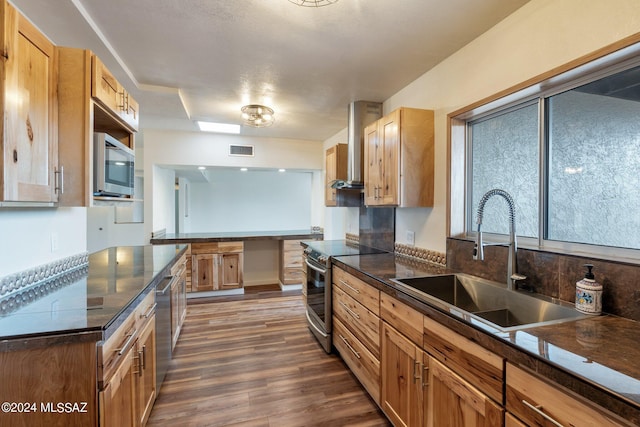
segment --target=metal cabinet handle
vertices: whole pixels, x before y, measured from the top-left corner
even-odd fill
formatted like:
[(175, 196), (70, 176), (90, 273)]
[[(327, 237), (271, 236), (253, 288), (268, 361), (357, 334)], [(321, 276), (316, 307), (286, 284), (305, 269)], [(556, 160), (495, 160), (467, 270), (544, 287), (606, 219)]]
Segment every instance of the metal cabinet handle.
[(64, 194), (64, 167), (60, 166), (59, 170), (55, 170), (54, 172), (55, 180), (55, 187), (54, 191), (60, 194)]
[(530, 403), (525, 400), (522, 400), (522, 403), (529, 408), (557, 427), (565, 427), (560, 423), (544, 412), (543, 413), (543, 409), (541, 405), (534, 405)]
[(128, 335), (128, 338), (122, 347), (113, 351), (118, 351), (118, 355), (123, 355), (131, 344), (136, 335), (137, 331), (135, 328), (132, 333)]
[(341, 339), (353, 354), (359, 359), (361, 358), (360, 354), (350, 345), (346, 338), (339, 334), (339, 336)]
[(340, 301), (339, 300), (339, 304), (352, 316), (357, 319), (360, 319), (360, 316), (355, 312), (348, 307), (344, 302)]
[(150, 308), (147, 313), (146, 313), (143, 315), (140, 316), (143, 317), (146, 319), (150, 317), (156, 308), (157, 307), (157, 303), (154, 303), (154, 305), (150, 307)]
[(340, 279), (339, 282), (354, 292), (358, 294), (360, 294), (360, 290), (356, 288), (355, 288), (349, 284), (349, 283), (342, 279)]
[(424, 388), (429, 387), (428, 374), (429, 370), (429, 366), (423, 365), (423, 378), (422, 387)]

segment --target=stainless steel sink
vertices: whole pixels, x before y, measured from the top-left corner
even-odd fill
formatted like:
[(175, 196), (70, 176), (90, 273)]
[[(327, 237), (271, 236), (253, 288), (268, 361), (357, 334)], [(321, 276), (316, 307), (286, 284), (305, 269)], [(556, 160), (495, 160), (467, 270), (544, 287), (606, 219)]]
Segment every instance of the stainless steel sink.
[(424, 301), (428, 302), (467, 320), (473, 323), (480, 322), (502, 331), (506, 331), (581, 319), (588, 316), (575, 310), (574, 306), (560, 301), (539, 295), (509, 290), (503, 285), (466, 274), (452, 274), (448, 275), (408, 278), (400, 278), (392, 279), (402, 291)]

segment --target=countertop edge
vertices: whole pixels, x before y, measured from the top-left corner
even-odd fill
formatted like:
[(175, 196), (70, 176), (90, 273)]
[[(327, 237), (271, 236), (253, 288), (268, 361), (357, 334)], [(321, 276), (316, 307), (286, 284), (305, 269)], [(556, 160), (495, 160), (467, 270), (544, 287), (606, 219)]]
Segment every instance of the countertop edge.
[[(183, 236), (177, 237), (167, 236), (154, 238), (150, 239), (150, 243), (152, 244), (205, 243), (219, 242), (242, 241), (267, 240), (319, 240), (323, 239), (323, 233), (316, 233), (272, 234), (243, 235), (247, 233), (240, 233), (235, 236), (214, 236), (218, 233), (211, 233), (211, 236)], [(205, 233), (197, 233), (200, 234), (207, 234)]]
[(371, 285), (408, 305), (441, 324), (455, 331), (466, 338), (503, 357), (512, 363), (526, 368), (549, 380), (558, 384), (590, 401), (603, 407), (615, 414), (635, 423), (640, 423), (640, 406), (622, 398), (611, 391), (586, 379), (580, 377), (550, 362), (519, 348), (514, 344), (492, 335), (488, 332), (474, 327), (461, 320), (407, 294), (398, 289), (389, 281), (353, 267), (333, 257), (332, 263)]

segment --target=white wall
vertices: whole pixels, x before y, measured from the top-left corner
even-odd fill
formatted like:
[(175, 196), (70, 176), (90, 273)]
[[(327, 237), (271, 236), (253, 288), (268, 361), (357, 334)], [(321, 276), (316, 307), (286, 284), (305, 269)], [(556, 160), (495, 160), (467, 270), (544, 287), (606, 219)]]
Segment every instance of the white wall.
[(250, 171), (245, 172), (235, 169), (214, 169), (206, 171), (210, 182), (191, 182), (189, 193), (190, 230), (185, 228), (184, 232), (218, 232), (311, 229), (311, 207), (312, 173), (291, 171), (281, 172), (270, 170)]
[[(444, 252), (446, 248), (446, 181), (447, 113), (471, 104), (640, 31), (640, 8), (637, 0), (595, 0), (586, 2), (582, 0), (532, 0), (500, 23), (385, 101), (384, 110), (385, 114), (401, 106), (431, 109), (435, 109), (435, 206), (431, 208), (396, 209), (396, 241), (404, 243), (407, 230), (415, 231), (415, 246)], [(356, 220), (350, 207), (346, 215), (347, 229), (358, 229)], [(340, 133), (329, 141), (333, 141), (342, 138)]]
[[(86, 208), (28, 209), (12, 209), (0, 209), (0, 277), (63, 258), (85, 252), (87, 248)], [(52, 234), (57, 241), (58, 250), (52, 251), (51, 238)]]
[[(174, 232), (174, 220), (175, 204), (173, 195), (169, 196), (168, 192), (173, 190), (175, 175), (170, 171), (173, 176), (169, 177), (166, 172), (159, 172), (161, 166), (208, 166), (262, 168), (283, 168), (293, 171), (322, 171), (324, 162), (323, 142), (315, 141), (269, 138), (261, 138), (192, 132), (144, 130), (145, 208), (145, 237), (148, 241), (152, 231), (165, 228), (168, 233)], [(254, 145), (254, 157), (228, 156), (229, 144)], [(313, 192), (311, 206), (321, 206), (324, 195)]]

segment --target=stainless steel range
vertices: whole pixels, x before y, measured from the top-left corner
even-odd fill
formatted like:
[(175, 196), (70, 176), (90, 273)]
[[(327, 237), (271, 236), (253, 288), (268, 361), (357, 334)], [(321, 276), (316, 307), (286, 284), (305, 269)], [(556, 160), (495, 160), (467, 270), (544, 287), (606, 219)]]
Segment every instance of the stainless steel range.
[(316, 241), (304, 242), (307, 246), (304, 251), (307, 274), (303, 291), (306, 296), (306, 311), (309, 327), (327, 353), (331, 352), (332, 340), (331, 334), (332, 328), (331, 316), (332, 312), (332, 289), (331, 257), (339, 256), (358, 255), (386, 252), (380, 249), (349, 243), (344, 240), (328, 240), (326, 241)]

